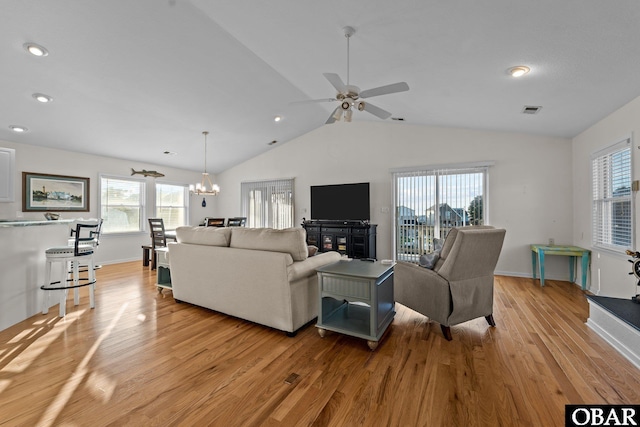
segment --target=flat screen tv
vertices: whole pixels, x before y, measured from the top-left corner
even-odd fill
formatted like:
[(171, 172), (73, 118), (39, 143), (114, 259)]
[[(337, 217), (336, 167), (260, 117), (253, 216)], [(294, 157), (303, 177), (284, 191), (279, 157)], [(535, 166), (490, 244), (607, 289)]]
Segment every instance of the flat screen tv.
[(311, 186), (311, 218), (315, 220), (370, 220), (370, 202), (369, 183), (354, 183), (350, 184)]

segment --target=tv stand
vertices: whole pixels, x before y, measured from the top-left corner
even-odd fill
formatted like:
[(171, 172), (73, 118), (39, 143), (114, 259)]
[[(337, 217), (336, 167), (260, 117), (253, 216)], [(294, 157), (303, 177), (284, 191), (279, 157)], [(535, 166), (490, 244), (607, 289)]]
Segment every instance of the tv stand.
[(369, 223), (365, 221), (339, 220), (334, 221), (318, 220), (309, 220), (303, 222), (302, 226), (307, 231), (307, 244), (317, 246), (320, 252), (337, 251), (351, 258), (376, 258), (376, 233), (377, 225)]

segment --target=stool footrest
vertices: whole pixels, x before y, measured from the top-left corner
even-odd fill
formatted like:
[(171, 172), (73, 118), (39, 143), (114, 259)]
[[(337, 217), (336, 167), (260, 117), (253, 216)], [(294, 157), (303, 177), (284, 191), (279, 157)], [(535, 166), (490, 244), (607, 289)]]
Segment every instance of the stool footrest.
[(51, 282), (50, 285), (44, 285), (40, 286), (40, 289), (45, 290), (62, 290), (69, 289), (78, 288), (94, 284), (96, 283), (96, 280), (91, 281), (90, 282), (88, 278), (81, 278), (78, 280), (83, 281), (87, 281), (86, 283), (82, 283), (78, 285), (68, 286), (63, 286), (53, 287), (49, 286), (61, 283), (59, 281), (55, 282)]

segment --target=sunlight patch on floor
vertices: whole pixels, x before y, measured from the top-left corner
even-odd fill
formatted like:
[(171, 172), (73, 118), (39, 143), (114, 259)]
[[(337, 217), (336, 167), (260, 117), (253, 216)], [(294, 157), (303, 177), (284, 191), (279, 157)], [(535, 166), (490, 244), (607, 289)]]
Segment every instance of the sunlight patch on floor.
[[(39, 338), (25, 348), (0, 370), (0, 373), (18, 373), (22, 372), (30, 366), (47, 348), (55, 340), (75, 321), (87, 310), (80, 310), (69, 314), (53, 325), (51, 329)], [(14, 344), (19, 345), (14, 339), (10, 341)], [(34, 331), (30, 330), (33, 334)]]
[(91, 395), (96, 399), (102, 401), (102, 403), (106, 403), (110, 400), (112, 395), (115, 390), (117, 383), (105, 375), (96, 372), (92, 372), (89, 376), (87, 383), (88, 390)]
[(92, 346), (88, 351), (57, 395), (53, 402), (50, 404), (37, 424), (39, 426), (48, 426), (53, 425), (57, 417), (78, 387), (88, 372), (88, 363), (104, 340), (109, 336), (122, 316), (128, 306), (128, 303), (124, 303), (117, 314), (106, 329), (96, 340)]

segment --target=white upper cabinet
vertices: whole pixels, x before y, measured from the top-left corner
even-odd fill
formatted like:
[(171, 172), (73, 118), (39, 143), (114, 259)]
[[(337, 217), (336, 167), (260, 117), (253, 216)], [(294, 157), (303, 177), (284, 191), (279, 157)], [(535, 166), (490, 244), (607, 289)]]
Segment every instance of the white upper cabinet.
[(15, 150), (13, 149), (0, 147), (0, 202), (14, 202), (15, 157)]

